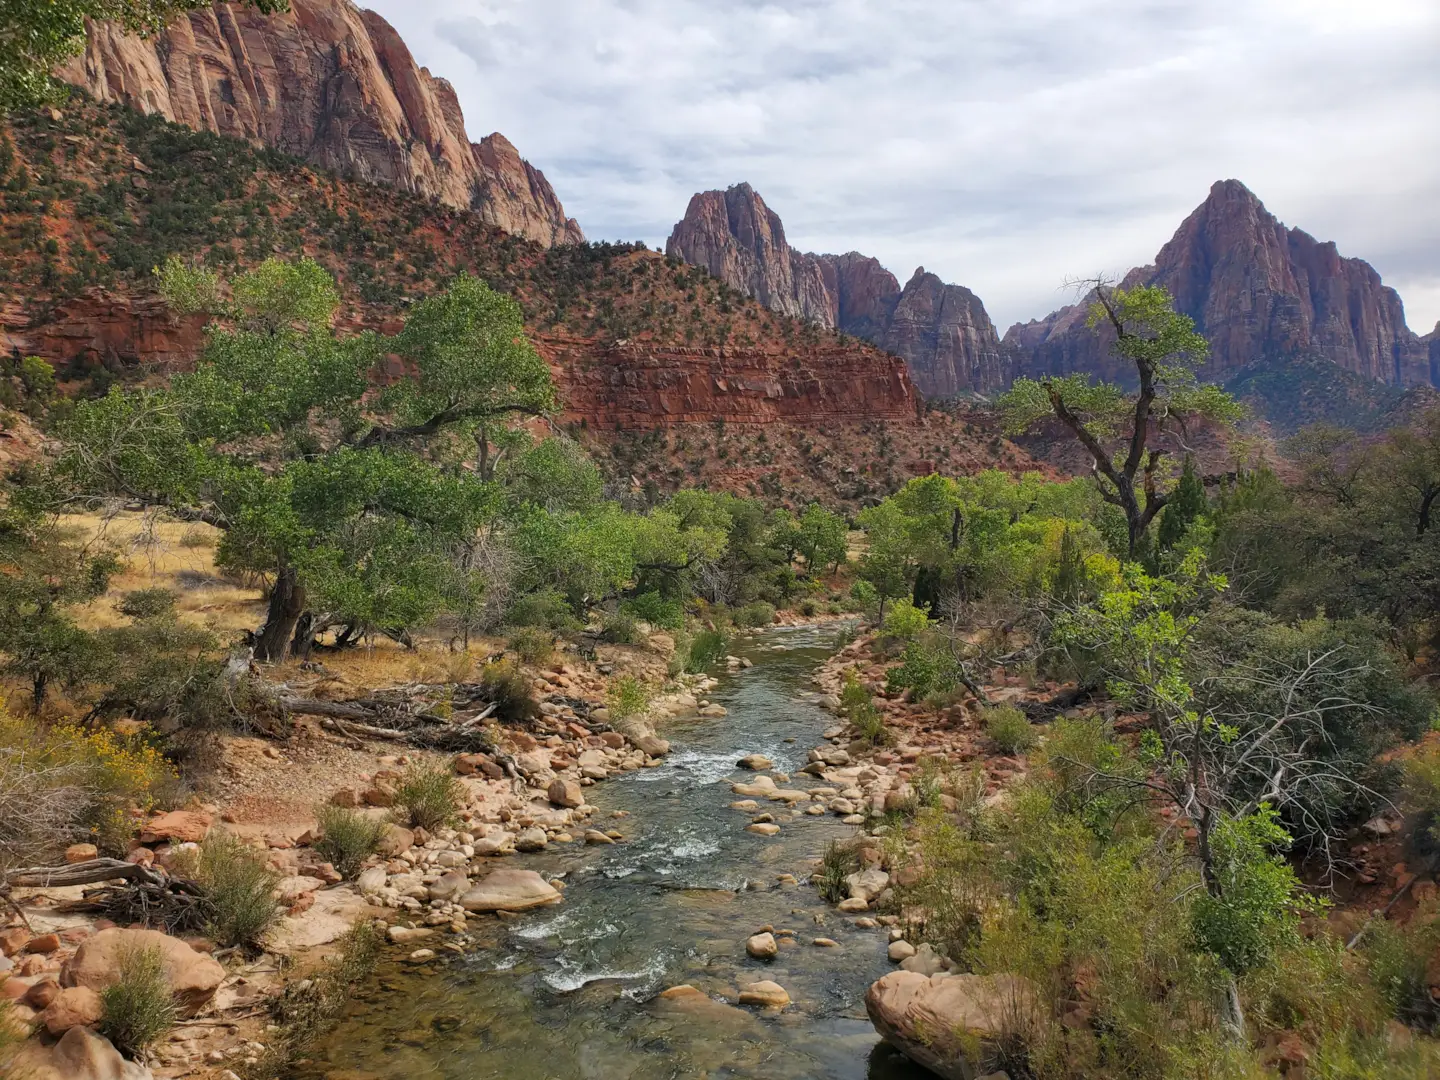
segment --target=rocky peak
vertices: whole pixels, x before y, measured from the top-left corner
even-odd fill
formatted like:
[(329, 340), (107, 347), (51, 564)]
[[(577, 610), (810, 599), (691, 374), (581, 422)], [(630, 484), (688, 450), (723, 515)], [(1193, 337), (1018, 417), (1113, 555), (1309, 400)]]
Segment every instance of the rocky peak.
[(577, 223), (566, 217), (549, 183), (504, 140), (470, 143), (454, 87), (417, 64), (401, 37), (382, 17), (343, 0), (292, 0), (289, 12), (267, 16), (248, 6), (219, 3), (176, 20), (165, 32), (147, 40), (124, 33), (114, 24), (90, 24), (84, 53), (62, 69), (61, 75), (99, 100), (123, 103), (192, 127), (261, 142), (349, 177), (394, 185), (460, 208), (475, 208), (491, 223), (545, 245), (584, 241)]
[(674, 227), (666, 252), (708, 270), (714, 276), (777, 311), (874, 342), (906, 359), (917, 387), (928, 396), (951, 396), (964, 391), (989, 392), (1008, 383), (999, 339), (980, 300), (966, 288), (947, 285), (921, 268), (902, 292), (897, 279), (875, 259), (853, 251), (842, 255), (801, 253), (788, 244), (780, 218), (746, 182), (722, 191), (701, 192), (692, 198), (684, 218)]
[[(1341, 256), (1333, 242), (1322, 242), (1277, 220), (1245, 185), (1234, 179), (1214, 183), (1205, 201), (1188, 216), (1151, 265), (1129, 272), (1125, 285), (1160, 284), (1171, 290), (1178, 310), (1190, 315), (1211, 343), (1211, 359), (1202, 374), (1219, 382), (1254, 364), (1281, 357), (1304, 355), (1325, 357), (1345, 369), (1381, 382), (1402, 385), (1430, 383), (1433, 352), (1406, 327), (1401, 299), (1366, 261)], [(1045, 373), (1088, 371), (1112, 378), (1116, 373), (1106, 337), (1084, 326), (1084, 303), (1031, 323), (1012, 327), (1004, 339), (1020, 356), (1024, 370)]]

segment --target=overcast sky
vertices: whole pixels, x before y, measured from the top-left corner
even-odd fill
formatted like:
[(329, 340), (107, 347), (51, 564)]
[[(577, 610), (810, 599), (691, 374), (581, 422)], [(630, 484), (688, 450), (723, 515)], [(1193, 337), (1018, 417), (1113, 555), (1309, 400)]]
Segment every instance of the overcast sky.
[(663, 242), (694, 192), (749, 180), (783, 219), (791, 244), (804, 250), (874, 254), (904, 282), (918, 264), (977, 291), (1000, 329), (1069, 301), (1064, 279), (1147, 263), (1216, 179), (1240, 178), (1284, 221), (1370, 261), (1403, 297), (1411, 327), (1425, 333), (1440, 319), (1440, 0), (622, 0), (363, 0), (395, 24), (422, 64), (456, 84), (472, 139), (500, 130), (547, 176), (590, 238)]

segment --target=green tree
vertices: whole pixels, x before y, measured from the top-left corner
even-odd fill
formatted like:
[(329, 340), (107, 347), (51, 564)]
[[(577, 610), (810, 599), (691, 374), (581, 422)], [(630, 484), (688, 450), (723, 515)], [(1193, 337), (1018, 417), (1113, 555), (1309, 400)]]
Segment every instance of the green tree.
[[(0, 112), (61, 100), (65, 90), (50, 75), (55, 68), (83, 49), (86, 19), (119, 22), (128, 31), (154, 34), (183, 12), (210, 7), (209, 0), (0, 0)], [(266, 13), (287, 10), (289, 5), (281, 0), (250, 0), (253, 5)]]
[(845, 559), (847, 550), (848, 532), (844, 518), (813, 502), (806, 507), (798, 523), (796, 547), (799, 553), (805, 560), (807, 571), (813, 575), (827, 566), (837, 565)]
[(1209, 509), (1203, 483), (1196, 471), (1193, 456), (1187, 454), (1181, 477), (1175, 489), (1171, 494), (1163, 511), (1157, 539), (1161, 550), (1169, 551), (1181, 542), (1193, 523)]
[(1133, 395), (1112, 383), (1093, 383), (1086, 374), (1018, 380), (999, 400), (1009, 431), (1020, 434), (1053, 417), (1065, 425), (1088, 453), (1101, 496), (1125, 514), (1129, 557), (1137, 557), (1149, 525), (1171, 499), (1161, 488), (1161, 466), (1168, 449), (1153, 444), (1156, 433), (1164, 434), (1201, 418), (1228, 424), (1240, 418), (1241, 408), (1217, 386), (1199, 384), (1195, 371), (1208, 355), (1208, 342), (1195, 330), (1193, 319), (1173, 311), (1171, 295), (1161, 286), (1142, 286), (1127, 290), (1096, 281), (1088, 322), (1091, 329), (1102, 326), (1115, 336), (1113, 351), (1135, 369), (1139, 387)]

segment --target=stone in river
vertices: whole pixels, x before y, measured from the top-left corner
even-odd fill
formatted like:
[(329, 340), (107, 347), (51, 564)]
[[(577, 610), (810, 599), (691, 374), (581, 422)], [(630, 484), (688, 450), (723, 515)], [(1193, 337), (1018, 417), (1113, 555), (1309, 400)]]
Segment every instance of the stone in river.
[(729, 804), (729, 808), (742, 811), (753, 811), (758, 809), (758, 804), (754, 799), (737, 800)]
[(772, 768), (774, 762), (764, 754), (754, 753), (741, 758), (737, 763), (739, 767), (755, 771), (763, 771)]
[(521, 852), (532, 852), (541, 850), (549, 843), (545, 833), (541, 828), (532, 827), (524, 830), (517, 835), (515, 842), (516, 849)]
[(746, 831), (758, 834), (764, 836), (774, 836), (780, 832), (780, 827), (772, 823), (757, 823), (746, 826)]
[(851, 897), (840, 902), (838, 908), (841, 912), (848, 913), (857, 913), (867, 911), (869, 907), (868, 901), (862, 898), (856, 897)]
[(765, 980), (742, 988), (739, 997), (740, 1004), (761, 1006), (767, 1008), (783, 1008), (791, 1003), (791, 998), (785, 989), (773, 981)]
[(981, 1061), (976, 1059), (977, 1052), (987, 1059), (996, 1042), (1017, 1022), (1026, 1023), (1026, 1013), (1035, 1008), (1034, 990), (1019, 976), (940, 975), (931, 977), (908, 971), (895, 971), (872, 984), (866, 995), (866, 1009), (877, 1032), (892, 1046), (945, 1080), (970, 1080), (978, 1074)]
[(493, 872), (475, 885), (460, 898), (460, 906), (471, 912), (519, 911), (560, 902), (562, 894), (533, 870), (503, 869)]
[(774, 958), (778, 952), (778, 944), (774, 935), (768, 931), (751, 936), (746, 943), (746, 952), (753, 958), (766, 960)]
[(613, 845), (615, 840), (603, 832), (592, 829), (586, 831), (584, 835), (585, 843), (592, 845)]
[(900, 963), (914, 956), (916, 951), (914, 947), (909, 942), (902, 940), (897, 940), (890, 943), (888, 950), (888, 958), (895, 963)]
[(732, 783), (732, 792), (743, 797), (749, 797), (768, 796), (777, 790), (777, 786), (774, 780), (767, 776), (758, 776), (750, 783)]

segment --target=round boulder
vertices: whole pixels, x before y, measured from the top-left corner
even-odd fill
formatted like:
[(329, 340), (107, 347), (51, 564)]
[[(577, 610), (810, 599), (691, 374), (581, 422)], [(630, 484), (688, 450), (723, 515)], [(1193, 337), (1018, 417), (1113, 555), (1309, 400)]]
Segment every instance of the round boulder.
[(460, 899), (461, 906), (472, 912), (519, 911), (558, 903), (562, 898), (561, 894), (534, 870), (502, 869), (493, 872), (469, 889)]

